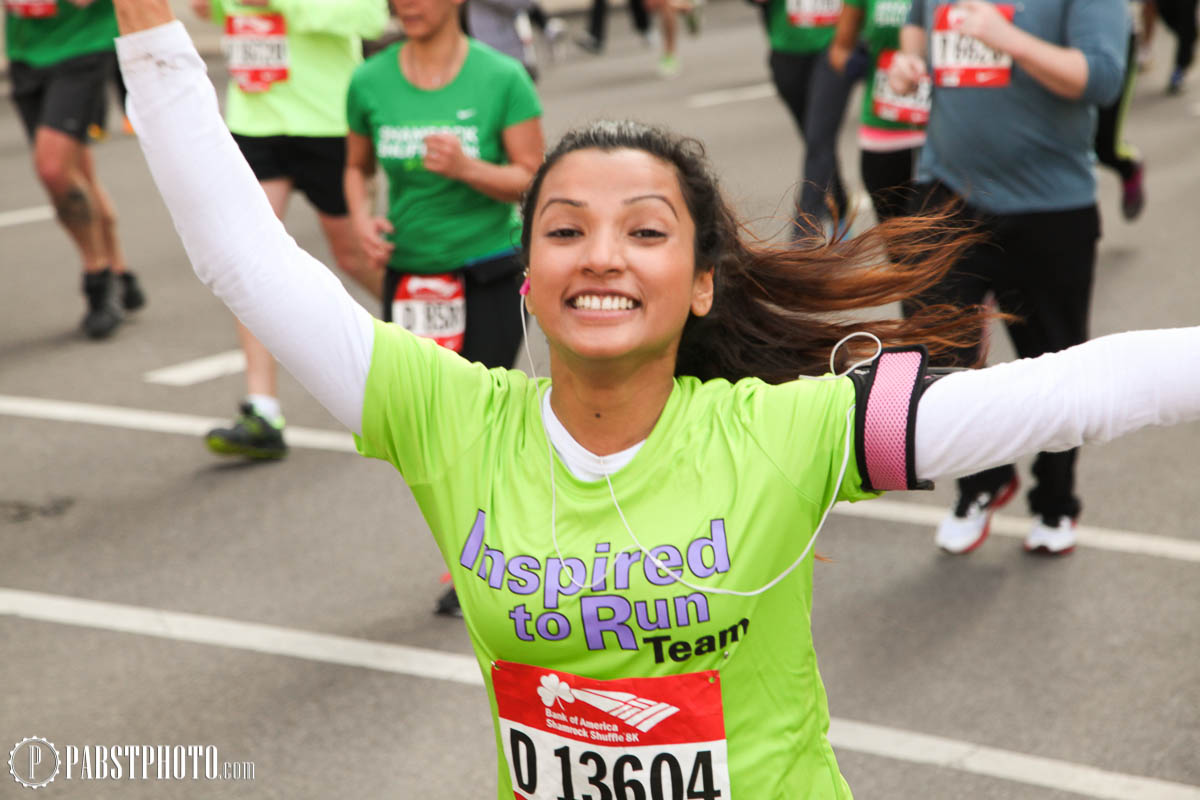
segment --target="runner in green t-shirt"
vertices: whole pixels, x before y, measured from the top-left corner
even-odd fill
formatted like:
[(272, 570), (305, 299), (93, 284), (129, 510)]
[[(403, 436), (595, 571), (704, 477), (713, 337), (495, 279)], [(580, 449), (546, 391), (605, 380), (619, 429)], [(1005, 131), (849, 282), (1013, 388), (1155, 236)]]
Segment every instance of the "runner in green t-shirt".
[(860, 39), (866, 44), (866, 80), (859, 125), (860, 170), (878, 219), (883, 220), (909, 213), (917, 157), (925, 139), (924, 126), (930, 111), (930, 88), (927, 82), (922, 91), (910, 96), (900, 96), (891, 90), (886, 76), (892, 57), (899, 47), (899, 32), (907, 17), (910, 0), (845, 0), (830, 51), (830, 62), (841, 73), (853, 68), (856, 50)]
[[(931, 342), (942, 348), (978, 339), (986, 313), (928, 306), (906, 320), (845, 321), (846, 312), (908, 297), (947, 271), (973, 239), (947, 238), (934, 222), (870, 230), (848, 243), (802, 250), (746, 242), (696, 142), (630, 122), (601, 122), (568, 134), (539, 168), (523, 201), (522, 246), (528, 260), (527, 303), (549, 341), (549, 380), (467, 361), (429, 340), (374, 319), (283, 231), (224, 132), (204, 66), (164, 0), (117, 0), (125, 35), (118, 43), (147, 160), (198, 276), (261, 336), (329, 411), (358, 436), (360, 452), (392, 462), (407, 481), (462, 592), (466, 624), (485, 682), (498, 745), (499, 799), (824, 800), (851, 796), (828, 739), (829, 714), (811, 638), (813, 543), (834, 500), (867, 498), (876, 489), (921, 487), (924, 479), (970, 471), (1041, 447), (1105, 441), (1143, 426), (1200, 419), (1200, 328), (1116, 335), (1032, 361), (950, 374), (930, 385), (918, 345), (876, 355), (878, 344), (845, 337), (865, 328), (892, 342)], [(831, 350), (840, 376), (796, 379), (823, 371)], [(902, 269), (878, 262), (883, 251), (900, 252)]]
[(803, 168), (796, 201), (795, 236), (820, 235), (819, 224), (830, 217), (827, 195), (832, 197), (839, 221), (847, 218), (848, 203), (837, 160), (837, 140), (854, 80), (831, 68), (828, 52), (843, 0), (754, 0), (762, 5), (770, 47), (769, 64), (774, 85), (791, 114), (804, 144)]
[[(462, 34), (458, 14), (459, 0), (438, 0), (419, 6), (396, 6), (408, 39), (373, 55), (355, 72), (346, 101), (349, 124), (346, 189), (351, 214), (368, 257), (386, 267), (382, 316), (488, 367), (513, 365), (523, 331), (518, 299), (521, 265), (517, 250), (520, 222), (515, 205), (543, 157), (540, 102), (526, 70), (518, 61)], [(389, 183), (387, 217), (372, 218), (368, 179), (381, 167)], [(438, 602), (438, 613), (461, 613), (453, 587)]]
[[(336, 266), (377, 298), (382, 294), (382, 273), (366, 262), (349, 219), (342, 182), (345, 160), (346, 125), (344, 99), (353, 69), (362, 61), (362, 41), (382, 34), (387, 18), (386, 0), (217, 0), (192, 0), (193, 12), (222, 26), (230, 76), (226, 98), (226, 123), (280, 218), (285, 216), (292, 190), (302, 191), (314, 207)], [(242, 323), (234, 319), (246, 362), (246, 395), (232, 426), (212, 429), (204, 438), (214, 453), (257, 459), (277, 459), (285, 457), (284, 420), (277, 390), (277, 368), (273, 357)]]
[(39, 179), (53, 203), (58, 219), (79, 252), (83, 268), (83, 289), (88, 307), (81, 327), (91, 339), (109, 337), (124, 319), (124, 312), (142, 308), (146, 298), (136, 276), (127, 267), (117, 232), (115, 207), (99, 179), (89, 145), (88, 128), (104, 120), (106, 80), (115, 73), (114, 38), (118, 31), (111, 0), (4, 0), (6, 53), (10, 63), (11, 95), (32, 146), (32, 159)]

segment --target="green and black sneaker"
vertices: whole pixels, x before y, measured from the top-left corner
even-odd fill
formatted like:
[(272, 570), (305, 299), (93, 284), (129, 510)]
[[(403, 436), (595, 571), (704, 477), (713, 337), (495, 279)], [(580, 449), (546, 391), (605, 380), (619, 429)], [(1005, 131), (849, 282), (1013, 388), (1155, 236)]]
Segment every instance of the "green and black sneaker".
[(283, 438), (284, 422), (282, 416), (274, 423), (259, 415), (250, 403), (246, 402), (240, 405), (240, 414), (231, 428), (215, 428), (206, 435), (206, 444), (212, 452), (224, 455), (237, 455), (256, 460), (282, 459), (287, 454), (287, 446)]

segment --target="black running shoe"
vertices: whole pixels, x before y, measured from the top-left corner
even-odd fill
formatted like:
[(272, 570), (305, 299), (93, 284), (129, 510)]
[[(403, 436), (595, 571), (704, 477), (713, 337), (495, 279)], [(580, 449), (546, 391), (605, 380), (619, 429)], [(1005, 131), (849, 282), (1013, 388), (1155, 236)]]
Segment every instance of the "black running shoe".
[(224, 455), (239, 455), (251, 459), (262, 460), (281, 459), (287, 454), (287, 446), (283, 438), (283, 427), (282, 418), (277, 426), (259, 415), (250, 403), (241, 403), (239, 416), (231, 428), (215, 428), (206, 435), (206, 444), (212, 452)]
[(435, 608), (435, 613), (439, 615), (460, 618), (464, 616), (455, 589), (452, 585), (439, 599)]
[(117, 276), (120, 286), (120, 301), (122, 308), (126, 311), (132, 311), (140, 309), (146, 305), (146, 297), (136, 275), (129, 270)]
[(87, 302), (88, 310), (82, 322), (82, 328), (88, 337), (94, 339), (104, 339), (111, 335), (123, 320), (124, 316), (116, 297), (116, 283), (112, 270), (107, 268), (103, 271), (87, 273), (83, 275), (83, 289)]

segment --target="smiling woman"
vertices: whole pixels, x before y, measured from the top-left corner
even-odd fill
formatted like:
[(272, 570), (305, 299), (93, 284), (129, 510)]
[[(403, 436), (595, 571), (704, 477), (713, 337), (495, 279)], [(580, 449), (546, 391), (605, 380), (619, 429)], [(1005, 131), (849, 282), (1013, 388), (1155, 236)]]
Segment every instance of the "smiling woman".
[[(696, 142), (630, 123), (601, 123), (568, 135), (542, 164), (525, 199), (523, 237), (531, 287), (526, 299), (550, 341), (551, 379), (483, 367), (396, 326), (372, 320), (321, 265), (286, 236), (225, 129), (202, 61), (161, 0), (116, 0), (129, 12), (154, 6), (161, 15), (129, 13), (118, 46), (141, 146), (197, 273), (336, 417), (356, 433), (360, 453), (392, 462), (407, 482), (459, 587), (469, 633), (486, 685), (497, 742), (499, 798), (849, 798), (826, 733), (830, 716), (811, 638), (813, 544), (831, 504), (1006, 462), (1019, 453), (1105, 440), (1148, 424), (1168, 424), (1200, 416), (1200, 329), (1121, 334), (1036, 360), (927, 380), (920, 348), (887, 353), (847, 377), (799, 381), (796, 370), (815, 371), (843, 332), (865, 328), (887, 342), (923, 339), (940, 346), (976, 335), (979, 314), (934, 309), (906, 321), (830, 321), (830, 314), (895, 299), (936, 278), (962, 246), (929, 222), (903, 221), (852, 241), (794, 252), (745, 243)], [(902, 266), (875, 263), (885, 251)]]

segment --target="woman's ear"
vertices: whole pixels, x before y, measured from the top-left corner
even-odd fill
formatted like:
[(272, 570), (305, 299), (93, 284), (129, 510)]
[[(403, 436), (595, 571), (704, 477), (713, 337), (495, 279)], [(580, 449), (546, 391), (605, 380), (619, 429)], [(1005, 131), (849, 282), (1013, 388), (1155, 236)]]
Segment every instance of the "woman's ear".
[(712, 308), (714, 297), (714, 269), (710, 267), (697, 272), (694, 278), (691, 307), (692, 313), (697, 316), (706, 316)]

